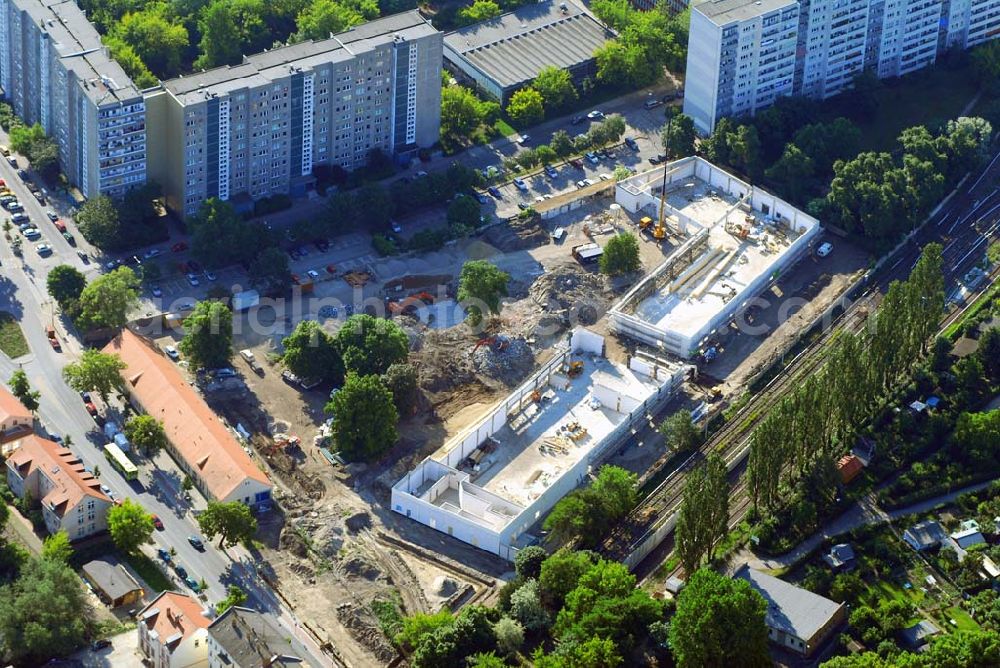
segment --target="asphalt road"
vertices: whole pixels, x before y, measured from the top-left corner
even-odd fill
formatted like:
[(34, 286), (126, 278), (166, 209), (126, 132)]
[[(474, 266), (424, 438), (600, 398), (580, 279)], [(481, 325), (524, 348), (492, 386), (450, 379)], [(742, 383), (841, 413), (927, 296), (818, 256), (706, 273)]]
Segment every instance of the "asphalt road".
[[(74, 337), (68, 335), (45, 288), (46, 275), (56, 265), (66, 263), (81, 269), (92, 278), (99, 270), (95, 263), (84, 264), (76, 254), (77, 249), (65, 241), (45, 215), (48, 208), (65, 214), (69, 206), (51, 201), (45, 208), (37, 202), (6, 161), (1, 161), (0, 173), (44, 236), (34, 243), (24, 242), (23, 260), (14, 256), (9, 243), (0, 243), (0, 310), (11, 312), (19, 322), (31, 352), (13, 361), (0, 355), (0, 374), (5, 381), (18, 367), (24, 370), (34, 388), (41, 392), (38, 419), (49, 433), (72, 437), (71, 448), (91, 471), (99, 466), (100, 480), (119, 498), (131, 498), (162, 520), (165, 530), (153, 532), (154, 545), (145, 549), (152, 556), (158, 547), (176, 550), (176, 559), (197, 580), (204, 579), (207, 585), (206, 596), (210, 604), (226, 597), (228, 584), (237, 584), (248, 592), (252, 606), (271, 616), (311, 648), (317, 657), (324, 657), (301, 630), (292, 614), (258, 576), (249, 554), (241, 547), (231, 548), (227, 554), (208, 542), (203, 551), (194, 550), (186, 537), (199, 534), (191, 505), (180, 496), (181, 472), (166, 454), (160, 454), (154, 463), (137, 456), (133, 457), (140, 469), (139, 482), (128, 483), (104, 458), (102, 448), (106, 440), (86, 410), (80, 396), (62, 381), (62, 371), (65, 365), (79, 357), (81, 347)], [(55, 324), (62, 346), (62, 352), (53, 351), (44, 332), (47, 324)], [(35, 243), (51, 244), (54, 253), (43, 259), (34, 250)], [(185, 592), (187, 586), (168, 569), (177, 590)], [(85, 244), (68, 219), (64, 219), (81, 244)], [(194, 505), (204, 507), (204, 501), (195, 496)], [(10, 234), (19, 234), (15, 227)]]

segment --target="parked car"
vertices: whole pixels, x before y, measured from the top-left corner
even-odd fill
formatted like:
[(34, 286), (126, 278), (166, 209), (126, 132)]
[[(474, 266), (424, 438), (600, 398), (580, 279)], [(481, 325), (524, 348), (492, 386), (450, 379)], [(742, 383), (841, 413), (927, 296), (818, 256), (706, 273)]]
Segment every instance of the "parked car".
[(823, 242), (818, 248), (817, 246), (816, 255), (819, 257), (826, 257), (831, 253), (833, 248), (832, 244), (828, 242)]
[[(17, 172), (18, 177), (23, 181), (27, 181), (29, 177), (28, 173), (24, 170), (22, 169), (18, 169)], [(15, 164), (17, 163), (13, 163), (11, 164)]]
[(28, 240), (33, 241), (40, 239), (42, 235), (35, 227), (30, 227), (24, 230), (23, 234)]
[(546, 165), (544, 169), (547, 176), (551, 178), (557, 178), (558, 172), (554, 167), (550, 165)]
[(517, 205), (519, 209), (523, 211), (529, 209), (530, 205), (526, 202), (520, 201)]
[(191, 272), (200, 272), (202, 269), (201, 265), (195, 260), (190, 260), (188, 263)]
[(187, 250), (188, 246), (186, 242), (182, 241), (176, 243), (171, 246), (171, 252), (182, 252)]
[(200, 285), (200, 281), (196, 275), (192, 273), (187, 273), (187, 279), (189, 283), (192, 287), (196, 287)]
[(182, 579), (187, 578), (188, 574), (186, 570), (182, 565), (177, 562), (173, 562), (175, 563), (174, 568), (176, 574)]
[(585, 157), (591, 164), (595, 165), (599, 164), (600, 160), (596, 154), (592, 152), (586, 152)]
[(53, 211), (49, 210), (45, 212), (50, 221), (55, 222), (58, 218), (57, 214)]
[(166, 550), (160, 547), (157, 551), (157, 555), (160, 559), (166, 563), (171, 563), (171, 558), (170, 553)]
[(196, 593), (200, 592), (200, 586), (198, 582), (192, 577), (188, 576), (188, 577), (183, 578), (186, 585)]
[(663, 105), (665, 103), (661, 100), (657, 99), (650, 99), (643, 104), (644, 108), (648, 110), (656, 108)]
[(308, 269), (307, 274), (310, 278), (314, 280), (318, 280), (320, 277), (320, 273), (315, 270), (309, 270)]
[(173, 345), (169, 345), (164, 347), (164, 353), (171, 359), (175, 361), (179, 360), (179, 353), (177, 349)]
[(569, 164), (579, 169), (583, 169), (584, 165), (582, 160), (578, 158), (573, 159), (569, 160)]
[(65, 240), (72, 246), (76, 245), (75, 237), (68, 232), (63, 232), (62, 235)]
[(47, 257), (51, 255), (53, 251), (52, 247), (47, 244), (43, 243), (36, 246), (36, 251), (40, 257)]
[(91, 643), (91, 650), (95, 652), (108, 648), (112, 647), (112, 641), (109, 639), (98, 639)]
[(477, 192), (476, 194), (476, 198), (477, 198), (480, 204), (485, 204), (489, 202), (490, 201), (489, 197), (485, 194)]
[(152, 285), (151, 288), (151, 293), (154, 298), (158, 298), (162, 297), (162, 289), (157, 285)]
[(579, 188), (583, 188), (593, 184), (593, 183), (592, 179), (586, 178), (577, 182), (576, 185)]
[(187, 539), (190, 544), (196, 549), (200, 551), (204, 551), (204, 544), (201, 538), (197, 536), (191, 535)]
[(630, 149), (634, 151), (638, 151), (639, 149), (638, 145), (635, 139), (631, 137), (625, 137), (624, 142)]
[(164, 526), (160, 518), (156, 514), (151, 514), (151, 519), (155, 528), (160, 531), (164, 530)]
[(502, 199), (502, 195), (499, 190), (495, 187), (491, 186), (487, 190), (490, 195), (496, 199)]
[(527, 191), (528, 187), (526, 183), (523, 179), (518, 178), (514, 178), (512, 182), (519, 190), (523, 191)]
[(159, 249), (153, 248), (144, 253), (143, 258), (148, 260), (158, 256), (163, 252)]
[(400, 224), (392, 220), (391, 224), (391, 228), (394, 234), (400, 234), (404, 231)]
[(605, 118), (604, 113), (598, 110), (593, 110), (587, 114), (587, 118), (591, 120), (601, 120)]

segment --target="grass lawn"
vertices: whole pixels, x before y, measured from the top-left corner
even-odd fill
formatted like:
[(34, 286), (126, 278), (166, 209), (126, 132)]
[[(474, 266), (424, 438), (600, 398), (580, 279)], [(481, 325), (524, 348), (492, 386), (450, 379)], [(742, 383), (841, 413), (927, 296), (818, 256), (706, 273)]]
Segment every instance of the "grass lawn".
[(494, 129), (500, 136), (507, 137), (518, 133), (518, 131), (502, 118), (500, 118), (495, 122)]
[(876, 609), (881, 600), (898, 600), (907, 601), (919, 606), (924, 601), (924, 594), (918, 588), (905, 589), (891, 581), (881, 579), (875, 583), (866, 583), (866, 590), (861, 596), (862, 602)]
[(959, 631), (970, 631), (980, 630), (980, 627), (965, 610), (957, 606), (945, 608), (944, 613), (946, 620), (955, 620), (956, 625), (947, 623), (945, 627)]
[(173, 586), (154, 561), (144, 555), (126, 555), (126, 559), (129, 565), (134, 569), (150, 588), (151, 588), (157, 593), (171, 589)]
[(19, 325), (13, 316), (7, 312), (0, 312), (0, 350), (12, 359), (26, 354), (30, 351)]
[[(908, 127), (955, 118), (979, 90), (970, 67), (951, 69), (940, 66), (886, 84), (878, 93), (877, 111), (871, 119), (858, 124), (863, 134), (862, 143), (866, 150), (890, 151), (896, 148), (896, 138), (902, 130)], [(836, 115), (845, 113), (834, 104), (832, 108)]]

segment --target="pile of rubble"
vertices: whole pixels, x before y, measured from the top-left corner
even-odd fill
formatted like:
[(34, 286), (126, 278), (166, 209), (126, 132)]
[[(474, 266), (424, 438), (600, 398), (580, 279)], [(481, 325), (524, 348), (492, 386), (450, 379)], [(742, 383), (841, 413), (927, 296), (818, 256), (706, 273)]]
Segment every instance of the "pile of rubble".
[(564, 320), (567, 326), (584, 325), (591, 325), (601, 318), (607, 310), (614, 295), (606, 278), (602, 275), (588, 272), (575, 263), (566, 263), (547, 272), (538, 278), (531, 286), (528, 292), (532, 300), (548, 314)]
[(339, 621), (357, 641), (371, 651), (377, 659), (380, 665), (391, 665), (397, 658), (397, 652), (389, 643), (381, 629), (377, 619), (368, 611), (354, 603), (344, 603), (336, 607), (336, 615)]
[(476, 370), (509, 386), (514, 386), (521, 382), (533, 369), (535, 360), (533, 351), (524, 338), (503, 338), (497, 337), (495, 341), (486, 345), (478, 346), (472, 354), (473, 365)]

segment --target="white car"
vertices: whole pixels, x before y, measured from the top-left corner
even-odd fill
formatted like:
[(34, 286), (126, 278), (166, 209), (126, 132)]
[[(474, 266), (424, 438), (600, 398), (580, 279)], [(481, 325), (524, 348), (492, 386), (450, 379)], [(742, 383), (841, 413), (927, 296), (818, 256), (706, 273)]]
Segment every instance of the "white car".
[(320, 276), (319, 272), (315, 270), (309, 270), (308, 269), (307, 274), (310, 278), (314, 280), (318, 280)]
[(187, 279), (189, 283), (192, 287), (196, 287), (200, 285), (200, 282), (197, 276), (191, 273), (187, 274)]
[(46, 213), (47, 217), (53, 222), (57, 220), (58, 218), (57, 214), (53, 211), (49, 210)]
[(528, 187), (526, 183), (523, 179), (518, 178), (514, 178), (513, 183), (519, 190), (523, 191), (527, 191)]
[(592, 180), (588, 178), (586, 178), (577, 182), (576, 185), (579, 188), (583, 188), (585, 187), (593, 184)]
[(175, 347), (171, 345), (167, 345), (164, 349), (165, 354), (170, 358), (176, 362), (179, 358), (179, 353)]
[(143, 256), (144, 259), (151, 259), (157, 257), (163, 252), (159, 249), (154, 248), (146, 252)]
[(829, 255), (832, 251), (833, 245), (828, 242), (823, 242), (817, 249), (815, 254), (819, 257), (825, 257)]
[(604, 113), (598, 110), (593, 110), (587, 114), (587, 118), (591, 120), (600, 120), (605, 117)]
[(391, 228), (394, 233), (398, 234), (402, 233), (403, 230), (401, 226), (396, 222), (392, 222), (391, 224)]

